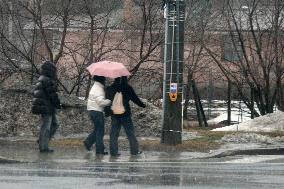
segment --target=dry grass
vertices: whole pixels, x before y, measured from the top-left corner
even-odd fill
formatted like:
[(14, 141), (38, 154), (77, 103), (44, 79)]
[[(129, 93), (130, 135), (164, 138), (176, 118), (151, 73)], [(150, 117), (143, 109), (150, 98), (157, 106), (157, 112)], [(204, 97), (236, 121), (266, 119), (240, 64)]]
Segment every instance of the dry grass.
[[(155, 140), (140, 140), (139, 142), (141, 150), (146, 151), (174, 152), (190, 151), (207, 152), (214, 149), (218, 149), (222, 145), (221, 140), (222, 137), (229, 134), (240, 133), (242, 132), (214, 132), (210, 130), (217, 126), (210, 126), (205, 128), (197, 127), (191, 127), (183, 130), (190, 132), (194, 132), (201, 137), (185, 141), (181, 144), (175, 146), (162, 144), (161, 143), (159, 137)], [(75, 139), (72, 138), (68, 139), (59, 139), (51, 141), (51, 145), (64, 148), (83, 148), (83, 139)], [(259, 134), (271, 137), (284, 137), (284, 132), (271, 132), (269, 133), (257, 133)], [(128, 150), (129, 148), (128, 140), (123, 138), (119, 140), (120, 149)], [(21, 141), (21, 143), (35, 143), (35, 141)], [(105, 142), (106, 146), (108, 146), (109, 141), (107, 139)], [(8, 141), (1, 141), (0, 139), (0, 143), (6, 142)]]
[(282, 131), (277, 131), (273, 132), (263, 133), (258, 133), (266, 136), (275, 137), (283, 137), (284, 136), (284, 132)]
[[(220, 141), (223, 136), (236, 133), (237, 132), (214, 132), (210, 130), (217, 127), (215, 126), (210, 126), (205, 128), (197, 127), (192, 127), (185, 129), (188, 132), (193, 132), (197, 133), (197, 135), (201, 137), (185, 141), (181, 144), (177, 145), (169, 145), (161, 144), (160, 139), (152, 140), (143, 140), (139, 141), (140, 146), (141, 150), (146, 151), (154, 151), (169, 152), (173, 152), (192, 151), (207, 152), (214, 149), (218, 149), (222, 144)], [(83, 139), (62, 139), (58, 140), (52, 141), (52, 145), (62, 147), (79, 148), (77, 147), (83, 148), (83, 144), (82, 146)], [(284, 136), (284, 132), (272, 132), (270, 133), (258, 133), (260, 134), (272, 137), (279, 137)], [(129, 145), (127, 139), (119, 139), (119, 146), (127, 150)], [(106, 140), (106, 144), (110, 141)]]
[(198, 139), (194, 140), (191, 140), (183, 141), (183, 143), (178, 145), (169, 145), (161, 144), (160, 141), (155, 141), (151, 140), (142, 141), (140, 144), (142, 150), (147, 151), (159, 151), (172, 152), (191, 151), (195, 151), (206, 152), (212, 149), (217, 149), (220, 145), (218, 142), (202, 140), (196, 140)]
[[(167, 152), (192, 151), (196, 151), (205, 152), (209, 151), (213, 149), (217, 149), (221, 144), (219, 141), (225, 134), (225, 132), (214, 132), (204, 129), (206, 130), (197, 129), (199, 130), (194, 130), (202, 137), (194, 139), (185, 141), (184, 140), (182, 144), (176, 145), (171, 145), (161, 144), (160, 139), (154, 140), (143, 140), (139, 141), (140, 146), (141, 150), (148, 151), (163, 151)], [(58, 139), (60, 140), (55, 140), (51, 142), (51, 145), (60, 147), (71, 148), (83, 148), (83, 139)], [(128, 143), (127, 139), (120, 139), (119, 141), (119, 145), (123, 147), (128, 147)], [(107, 140), (104, 142), (108, 143), (109, 141)]]

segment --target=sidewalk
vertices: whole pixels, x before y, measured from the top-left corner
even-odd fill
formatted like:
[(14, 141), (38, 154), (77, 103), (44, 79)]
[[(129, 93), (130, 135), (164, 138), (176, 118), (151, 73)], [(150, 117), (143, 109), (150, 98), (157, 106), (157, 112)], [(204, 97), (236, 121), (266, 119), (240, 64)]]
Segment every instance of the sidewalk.
[[(238, 145), (230, 144), (222, 146), (222, 148), (205, 152), (198, 152), (187, 150), (168, 151), (165, 145), (165, 149), (153, 150), (142, 149), (144, 153), (138, 156), (130, 156), (128, 149), (128, 143), (125, 137), (121, 137), (119, 141), (121, 157), (113, 158), (108, 155), (104, 156), (96, 156), (94, 152), (87, 152), (84, 148), (81, 142), (84, 137), (80, 138), (57, 138), (52, 142), (51, 146), (55, 151), (54, 153), (46, 154), (39, 153), (36, 142), (37, 138), (16, 137), (16, 138), (10, 137), (12, 138), (0, 138), (0, 144), (1, 148), (0, 153), (0, 163), (35, 162), (40, 162), (51, 161), (60, 163), (61, 162), (81, 162), (81, 163), (90, 161), (111, 162), (127, 162), (131, 161), (150, 162), (183, 162), (202, 161), (202, 159), (219, 158), (240, 155), (284, 155), (284, 148), (273, 145), (262, 146), (257, 144), (245, 145)], [(139, 139), (140, 143), (151, 140), (155, 142), (159, 143), (159, 138), (153, 138), (141, 137)], [(106, 147), (108, 147), (108, 137), (106, 137)]]
[[(0, 163), (17, 162), (29, 162), (50, 161), (54, 161), (58, 162), (65, 161), (83, 162), (93, 160), (98, 160), (106, 162), (113, 161), (114, 158), (112, 158), (108, 155), (101, 157), (97, 157), (95, 152), (87, 152), (84, 148), (81, 142), (82, 139), (74, 138), (58, 138), (54, 140), (51, 144), (51, 148), (56, 152), (48, 154), (43, 154), (39, 153), (36, 142), (37, 138), (14, 138), (12, 137), (7, 139), (0, 139), (1, 150), (0, 151)], [(130, 159), (135, 159), (138, 161), (148, 162), (159, 161), (187, 161), (193, 158), (205, 157), (207, 153), (195, 152), (178, 152), (180, 153), (147, 150), (143, 150), (143, 154), (136, 156), (130, 156), (128, 149), (128, 140), (124, 137), (120, 137), (119, 142), (119, 147), (121, 155), (114, 160), (123, 162), (132, 160)], [(159, 138), (151, 138), (141, 137), (137, 139), (142, 143), (147, 140), (159, 142)], [(108, 137), (106, 137), (105, 142), (107, 150), (108, 152)], [(64, 146), (62, 141), (68, 145)]]

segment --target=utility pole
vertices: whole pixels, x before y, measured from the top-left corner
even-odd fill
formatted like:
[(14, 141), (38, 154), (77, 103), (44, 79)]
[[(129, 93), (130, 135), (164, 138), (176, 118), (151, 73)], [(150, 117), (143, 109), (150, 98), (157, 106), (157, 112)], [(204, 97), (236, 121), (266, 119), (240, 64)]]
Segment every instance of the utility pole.
[(165, 37), (164, 60), (164, 68), (163, 91), (163, 118), (162, 133), (161, 142), (165, 144), (174, 145), (182, 143), (182, 139), (181, 135), (182, 133), (183, 113), (182, 109), (183, 81), (183, 66), (184, 44), (184, 30), (185, 8), (185, 4), (184, 0), (164, 0), (165, 7), (165, 17), (166, 21), (165, 28)]

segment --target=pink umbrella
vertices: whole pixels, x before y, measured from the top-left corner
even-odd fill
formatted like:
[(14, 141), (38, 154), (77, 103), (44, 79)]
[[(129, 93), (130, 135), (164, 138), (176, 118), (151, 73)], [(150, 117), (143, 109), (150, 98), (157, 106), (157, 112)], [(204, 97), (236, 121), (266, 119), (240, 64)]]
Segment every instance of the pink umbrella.
[(110, 61), (102, 61), (94, 63), (93, 63), (89, 66), (86, 68), (92, 76), (93, 75), (104, 76), (104, 77), (115, 78), (123, 76), (127, 76), (131, 75), (130, 73), (125, 66), (121, 63)]

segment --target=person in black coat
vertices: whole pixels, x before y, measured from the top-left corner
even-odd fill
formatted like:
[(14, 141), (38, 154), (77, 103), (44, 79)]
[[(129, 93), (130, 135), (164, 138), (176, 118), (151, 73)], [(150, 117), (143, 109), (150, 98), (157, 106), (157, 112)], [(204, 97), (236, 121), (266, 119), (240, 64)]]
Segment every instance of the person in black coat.
[(139, 145), (137, 139), (135, 135), (133, 123), (131, 117), (131, 109), (129, 103), (130, 100), (139, 106), (145, 108), (146, 106), (138, 97), (133, 89), (129, 84), (128, 86), (127, 77), (119, 77), (121, 78), (116, 78), (113, 84), (106, 89), (106, 98), (111, 100), (112, 102), (114, 98), (114, 97), (117, 92), (121, 92), (123, 97), (123, 104), (125, 111), (123, 114), (114, 114), (110, 107), (106, 107), (105, 110), (105, 116), (111, 116), (111, 120), (110, 143), (110, 152), (111, 156), (116, 156), (120, 155), (118, 152), (118, 139), (121, 128), (121, 126), (123, 126), (129, 141), (131, 155), (136, 155), (141, 153), (139, 150)]
[(56, 116), (56, 109), (60, 109), (61, 107), (60, 101), (57, 94), (56, 73), (57, 70), (55, 65), (49, 61), (45, 61), (41, 67), (40, 76), (34, 90), (33, 95), (32, 113), (37, 115), (41, 115), (42, 123), (40, 128), (39, 141), (38, 139), (39, 148), (40, 152), (52, 152), (54, 151), (47, 146), (50, 140), (54, 135), (58, 127)]

